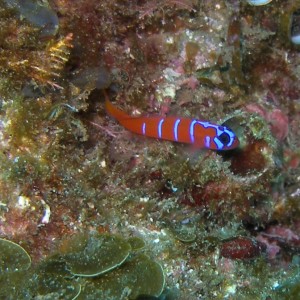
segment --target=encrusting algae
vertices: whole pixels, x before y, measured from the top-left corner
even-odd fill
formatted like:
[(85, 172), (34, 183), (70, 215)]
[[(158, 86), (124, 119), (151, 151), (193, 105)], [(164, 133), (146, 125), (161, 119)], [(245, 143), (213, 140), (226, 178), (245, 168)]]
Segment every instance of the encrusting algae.
[[(80, 299), (296, 299), (299, 291), (299, 255), (300, 239), (299, 218), (300, 106), (298, 33), (300, 1), (197, 1), (193, 0), (109, 1), (32, 0), (20, 1), (0, 0), (0, 238), (0, 281), (1, 285), (0, 298), (11, 299), (47, 298)], [(132, 119), (144, 120), (139, 129), (143, 136), (128, 131), (107, 115), (105, 108), (105, 95)], [(184, 133), (195, 146), (196, 128), (209, 133), (201, 137), (206, 148), (216, 142), (217, 151), (172, 142), (181, 139), (183, 120), (191, 120)], [(171, 141), (149, 139), (149, 117), (159, 121), (154, 127), (155, 137), (164, 138), (167, 119), (175, 121), (168, 128)], [(224, 152), (222, 146), (231, 142), (227, 127), (238, 137), (239, 146)]]

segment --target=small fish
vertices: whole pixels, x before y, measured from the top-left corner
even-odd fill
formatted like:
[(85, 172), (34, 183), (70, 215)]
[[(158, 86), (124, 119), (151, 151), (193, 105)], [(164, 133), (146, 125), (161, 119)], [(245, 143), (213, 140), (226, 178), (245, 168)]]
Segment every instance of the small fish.
[(154, 138), (184, 143), (193, 144), (198, 148), (205, 148), (215, 150), (229, 150), (238, 147), (239, 141), (237, 137), (233, 131), (227, 127), (211, 123), (207, 121), (187, 118), (183, 118), (171, 116), (170, 117), (154, 116), (146, 116), (134, 117), (127, 114), (112, 104), (106, 94), (106, 100), (105, 105), (107, 113), (116, 119), (123, 126), (130, 131), (142, 135)]

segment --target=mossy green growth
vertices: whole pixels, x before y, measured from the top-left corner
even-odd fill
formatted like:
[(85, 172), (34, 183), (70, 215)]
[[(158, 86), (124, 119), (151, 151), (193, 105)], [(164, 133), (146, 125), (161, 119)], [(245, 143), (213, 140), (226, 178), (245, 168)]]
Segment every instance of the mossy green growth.
[(31, 264), (31, 259), (28, 253), (22, 247), (15, 243), (4, 239), (0, 239), (0, 275), (21, 271), (29, 269), (29, 268)]
[(119, 236), (111, 235), (98, 235), (96, 236), (82, 237), (81, 245), (85, 245), (83, 249), (72, 252), (67, 254), (63, 257), (71, 273), (77, 276), (97, 276), (107, 272), (121, 265), (126, 260), (130, 253), (131, 249), (130, 244)]
[(103, 275), (94, 279), (90, 279), (85, 286), (78, 299), (105, 299), (109, 300), (130, 299), (135, 299), (140, 295), (158, 296), (161, 294), (164, 287), (164, 276), (163, 271), (160, 265), (152, 260), (147, 256), (143, 254), (138, 254), (126, 262), (120, 267), (114, 271)]

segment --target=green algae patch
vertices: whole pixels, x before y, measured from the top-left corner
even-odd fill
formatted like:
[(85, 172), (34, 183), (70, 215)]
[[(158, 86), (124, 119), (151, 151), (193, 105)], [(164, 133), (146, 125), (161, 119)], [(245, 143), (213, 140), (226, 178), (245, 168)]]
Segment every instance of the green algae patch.
[(22, 247), (15, 243), (5, 239), (0, 239), (0, 299), (26, 299), (26, 293), (23, 289), (24, 284), (28, 277), (30, 277), (30, 273), (31, 259), (29, 255)]
[(131, 237), (127, 240), (128, 242), (129, 244), (130, 242), (131, 248), (132, 251), (136, 251), (141, 250), (145, 248), (145, 244), (144, 240), (138, 237)]
[(159, 296), (164, 288), (165, 280), (162, 268), (158, 263), (153, 261), (147, 256), (143, 254), (139, 254), (130, 260), (129, 260), (117, 269), (113, 271), (88, 281), (78, 299), (105, 299), (109, 300), (130, 299), (135, 299), (140, 295)]
[(4, 274), (0, 274), (0, 299), (16, 299), (20, 300), (31, 299), (28, 297), (28, 292), (26, 288), (24, 290), (24, 285), (26, 285), (28, 277), (30, 277), (31, 273), (27, 270), (25, 271), (19, 271), (11, 273)]
[(99, 275), (107, 272), (119, 266), (126, 260), (130, 253), (131, 249), (130, 244), (119, 236), (111, 235), (99, 235), (97, 236), (83, 237), (83, 242), (82, 240), (81, 245), (86, 245), (83, 249), (79, 246), (80, 251), (75, 251), (65, 255), (63, 257), (70, 271), (73, 275), (80, 276), (85, 276), (90, 277)]
[(46, 275), (42, 277), (44, 278), (39, 278), (39, 284), (40, 284), (37, 290), (39, 297), (44, 296), (46, 300), (47, 299), (60, 299), (69, 300), (76, 299), (80, 293), (81, 291), (81, 287), (80, 285), (75, 283), (75, 282), (70, 283), (70, 282), (65, 280), (59, 276), (51, 275), (53, 276), (46, 276)]
[(34, 274), (28, 282), (27, 290), (33, 295), (39, 298), (44, 299), (62, 299), (67, 300), (76, 299), (80, 293), (81, 289), (81, 285), (75, 280), (73, 280), (72, 275), (67, 269), (66, 265), (64, 262), (54, 259), (48, 259), (40, 264), (36, 270), (35, 270)]
[(157, 297), (162, 293), (165, 283), (165, 277), (161, 266), (144, 254), (137, 252), (145, 247), (144, 241), (136, 236), (126, 240), (119, 236), (107, 234), (97, 235), (80, 234), (63, 242), (59, 251), (52, 256), (38, 263), (35, 267), (31, 267), (31, 259), (25, 250), (15, 243), (5, 240), (0, 240), (1, 260), (0, 287), (0, 299), (62, 299), (66, 300), (81, 299), (104, 299), (108, 300), (135, 299), (142, 295)]
[(23, 270), (28, 270), (31, 265), (31, 259), (28, 253), (22, 247), (15, 243), (4, 239), (0, 239), (0, 274), (17, 272)]

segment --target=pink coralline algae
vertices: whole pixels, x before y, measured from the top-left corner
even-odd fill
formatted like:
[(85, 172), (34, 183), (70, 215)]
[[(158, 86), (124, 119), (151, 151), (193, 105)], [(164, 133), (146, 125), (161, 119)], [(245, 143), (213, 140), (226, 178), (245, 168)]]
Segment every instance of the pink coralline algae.
[(289, 228), (282, 226), (271, 226), (265, 231), (261, 233), (257, 236), (257, 240), (266, 245), (266, 251), (268, 259), (275, 259), (279, 255), (281, 255), (286, 252), (294, 253), (298, 253), (300, 250), (300, 235), (295, 232)]
[(282, 141), (287, 137), (288, 133), (288, 117), (279, 109), (273, 109), (268, 116), (268, 121), (270, 122), (271, 130), (273, 134), (277, 139), (277, 140)]

